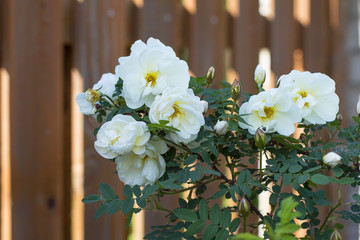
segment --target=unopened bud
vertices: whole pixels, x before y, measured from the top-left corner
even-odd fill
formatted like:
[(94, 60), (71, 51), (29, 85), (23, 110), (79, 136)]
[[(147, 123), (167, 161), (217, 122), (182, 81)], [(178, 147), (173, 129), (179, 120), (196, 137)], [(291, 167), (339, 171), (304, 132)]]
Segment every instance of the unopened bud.
[(326, 154), (323, 158), (323, 162), (327, 165), (332, 166), (330, 167), (334, 167), (340, 163), (342, 158), (340, 157), (342, 156), (340, 156), (334, 152), (330, 152)]
[(360, 97), (359, 95), (359, 99), (357, 103), (357, 107), (356, 110), (359, 117), (360, 117)]
[(339, 112), (336, 116), (336, 120), (337, 120), (341, 123), (343, 121), (343, 117)]
[(256, 147), (260, 148), (258, 149), (263, 149), (265, 147), (266, 141), (266, 135), (264, 131), (260, 128), (258, 128), (255, 134), (255, 143)]
[(219, 121), (219, 119), (214, 127), (215, 133), (219, 135), (223, 135), (228, 131), (229, 125), (226, 121)]
[(342, 240), (342, 238), (340, 234), (337, 230), (334, 230), (330, 237), (330, 240)]
[(240, 82), (239, 81), (235, 79), (231, 87), (231, 95), (233, 100), (236, 101), (240, 98), (241, 86)]
[(208, 102), (204, 100), (199, 101), (202, 103), (204, 108), (203, 113), (206, 113), (208, 110)]
[(208, 84), (211, 84), (213, 81), (215, 77), (215, 69), (214, 67), (210, 67), (208, 70), (206, 77), (206, 80)]
[(256, 85), (262, 86), (265, 80), (266, 75), (266, 71), (264, 69), (261, 65), (257, 65), (257, 66), (254, 73), (254, 81), (258, 84)]
[(245, 217), (249, 216), (250, 212), (250, 205), (248, 201), (247, 201), (245, 197), (243, 197), (240, 201), (239, 203), (238, 210), (240, 214), (244, 217)]

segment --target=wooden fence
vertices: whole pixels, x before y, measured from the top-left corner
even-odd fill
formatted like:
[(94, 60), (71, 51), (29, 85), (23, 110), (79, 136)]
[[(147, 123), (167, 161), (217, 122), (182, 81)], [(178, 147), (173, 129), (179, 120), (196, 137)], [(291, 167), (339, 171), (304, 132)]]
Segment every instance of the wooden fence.
[[(337, 94), (344, 97), (347, 90), (349, 62), (349, 36), (347, 32), (350, 26), (349, 11), (355, 12), (356, 0), (276, 0), (260, 1), (252, 0), (32, 0), (0, 0), (0, 65), (1, 173), (1, 240), (47, 239), (88, 239), (126, 239), (130, 232), (124, 228), (126, 217), (120, 214), (93, 219), (97, 206), (90, 205), (85, 207), (80, 201), (84, 195), (98, 193), (99, 182), (108, 182), (118, 193), (122, 192), (121, 185), (114, 173), (114, 166), (99, 156), (93, 148), (94, 139), (92, 132), (96, 124), (93, 119), (82, 117), (74, 101), (76, 94), (90, 87), (100, 78), (102, 73), (113, 72), (118, 58), (128, 54), (130, 45), (137, 39), (145, 40), (152, 36), (173, 47), (178, 56), (188, 60), (191, 71), (196, 75), (204, 75), (210, 66), (215, 66), (217, 82), (227, 79), (239, 78), (245, 91), (255, 91), (252, 81), (254, 68), (263, 57), (271, 70), (268, 86), (273, 86), (276, 78), (294, 68), (327, 73), (337, 82)], [(154, 213), (138, 218), (132, 234), (134, 240), (149, 230), (149, 224), (155, 224), (162, 220)], [(355, 239), (357, 226), (342, 231), (346, 239)], [(346, 101), (341, 101), (341, 109), (344, 116), (351, 114)], [(165, 204), (176, 204), (170, 200)], [(359, 87), (358, 81), (354, 86)]]

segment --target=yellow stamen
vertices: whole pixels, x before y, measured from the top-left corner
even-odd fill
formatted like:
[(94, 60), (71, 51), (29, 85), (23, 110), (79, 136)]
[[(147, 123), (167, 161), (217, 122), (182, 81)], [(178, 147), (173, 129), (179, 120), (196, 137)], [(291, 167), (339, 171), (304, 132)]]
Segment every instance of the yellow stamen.
[(177, 117), (177, 116), (182, 114), (180, 110), (180, 107), (176, 104), (174, 104), (173, 107), (174, 111), (172, 115), (169, 117), (172, 119), (176, 117)]
[(156, 85), (156, 81), (158, 77), (158, 75), (161, 73), (158, 71), (154, 72), (151, 72), (147, 73), (145, 77), (146, 82), (147, 86), (150, 82), (150, 86), (153, 87)]
[(298, 94), (303, 98), (307, 97), (307, 93), (308, 94), (306, 91), (302, 90), (297, 93)]
[(93, 104), (93, 105), (100, 100), (100, 93), (97, 91), (90, 88), (91, 89), (89, 89), (85, 92), (87, 96), (87, 100)]
[(265, 118), (270, 119), (272, 118), (275, 111), (274, 112), (274, 107), (264, 107), (264, 111), (266, 116)]
[(110, 145), (114, 145), (116, 141), (121, 137), (119, 135), (118, 137), (110, 141)]

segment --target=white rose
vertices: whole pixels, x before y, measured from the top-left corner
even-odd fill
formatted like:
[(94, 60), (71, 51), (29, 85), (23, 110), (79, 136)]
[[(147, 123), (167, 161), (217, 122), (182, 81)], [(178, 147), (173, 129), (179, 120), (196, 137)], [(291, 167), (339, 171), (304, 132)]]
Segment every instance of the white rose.
[(164, 173), (166, 168), (166, 164), (164, 159), (161, 155), (167, 151), (167, 146), (164, 142), (160, 140), (155, 141), (151, 139), (146, 145), (146, 149), (144, 153), (139, 155), (132, 152), (125, 155), (122, 155), (116, 158), (115, 161), (117, 165), (117, 170), (119, 178), (123, 183), (132, 186), (137, 185), (142, 186), (150, 184), (154, 184)]
[(206, 113), (208, 110), (208, 102), (204, 100), (201, 100), (202, 105), (203, 103), (204, 109), (203, 113)]
[(239, 126), (244, 129), (248, 129), (251, 134), (255, 134), (256, 130), (260, 127), (264, 127), (267, 132), (277, 132), (283, 135), (288, 136), (296, 131), (295, 124), (301, 120), (301, 116), (298, 108), (292, 102), (290, 97), (280, 89), (274, 88), (250, 97), (249, 101), (241, 105), (239, 113), (249, 125), (239, 122)]
[(178, 87), (183, 89), (187, 89), (190, 78), (188, 66), (186, 62), (176, 57), (175, 53), (170, 47), (166, 46), (156, 39), (149, 38), (146, 44), (139, 40), (135, 42), (131, 48), (131, 54), (127, 57), (120, 57), (119, 60), (120, 65), (116, 66), (116, 75), (123, 79), (123, 88), (122, 93), (129, 108), (136, 109), (146, 104), (149, 108), (156, 96), (160, 94), (168, 87)]
[(224, 121), (219, 121), (219, 119), (214, 127), (215, 133), (219, 135), (225, 135), (228, 130), (229, 126), (228, 122)]
[(289, 74), (281, 76), (279, 79), (279, 88), (287, 92), (292, 99), (292, 100), (298, 107), (301, 111), (302, 118), (305, 120), (305, 123), (318, 124), (324, 124), (327, 122), (335, 120), (337, 114), (339, 109), (339, 98), (335, 92), (335, 83), (331, 78), (324, 74), (319, 73), (301, 72), (294, 70), (289, 73)]
[(356, 110), (359, 117), (360, 115), (360, 97), (359, 95), (359, 99), (357, 103), (357, 107)]
[(256, 69), (255, 67), (254, 76), (254, 80), (258, 85), (262, 85), (264, 83), (266, 75), (266, 71), (264, 69), (261, 65), (257, 65)]
[(194, 135), (198, 134), (201, 126), (205, 124), (204, 118), (202, 112), (204, 111), (204, 107), (200, 100), (200, 98), (194, 95), (193, 91), (191, 89), (171, 88), (167, 88), (162, 95), (157, 96), (150, 108), (149, 114), (149, 118), (152, 123), (159, 123), (160, 120), (165, 120), (169, 121), (169, 125), (181, 131), (175, 133), (180, 137), (173, 141), (179, 141), (186, 142), (189, 140), (194, 138)]
[(79, 93), (76, 98), (76, 102), (80, 108), (80, 110), (83, 114), (87, 115), (91, 115), (95, 114), (96, 110), (96, 105), (100, 99), (102, 94), (107, 96), (113, 99), (112, 96), (115, 90), (115, 86), (117, 82), (115, 75), (110, 73), (107, 73), (102, 75), (101, 79), (90, 89), (89, 89), (84, 93)]
[(330, 167), (335, 167), (337, 165), (341, 162), (341, 157), (337, 154), (333, 152), (330, 152), (326, 154), (323, 158), (323, 162), (327, 165), (332, 166)]
[(114, 158), (120, 155), (129, 153), (131, 151), (137, 154), (143, 154), (145, 151), (145, 145), (148, 141), (150, 137), (146, 123), (136, 121), (133, 117), (119, 114), (114, 117), (111, 121), (107, 122), (101, 126), (97, 134), (97, 139), (94, 144), (95, 149), (99, 154), (105, 158), (110, 159)]

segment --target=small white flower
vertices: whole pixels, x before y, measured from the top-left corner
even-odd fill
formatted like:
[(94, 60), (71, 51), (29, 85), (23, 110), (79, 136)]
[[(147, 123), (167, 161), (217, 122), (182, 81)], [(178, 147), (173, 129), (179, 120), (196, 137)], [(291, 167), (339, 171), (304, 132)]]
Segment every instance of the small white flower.
[[(195, 96), (191, 89), (171, 88), (167, 88), (162, 95), (157, 96), (150, 108), (149, 114), (149, 118), (152, 123), (159, 123), (160, 120), (165, 120), (169, 121), (169, 125), (179, 130), (180, 131), (176, 133), (179, 137), (173, 140), (178, 141), (186, 142), (189, 140), (194, 138), (194, 135), (197, 135), (199, 131), (201, 126), (205, 124), (204, 118), (203, 116), (204, 106), (201, 102), (199, 97)], [(170, 136), (174, 136), (172, 133)]]
[(204, 100), (199, 101), (203, 104), (204, 108), (203, 114), (204, 112), (205, 114), (208, 110), (208, 102)]
[(103, 74), (101, 78), (93, 87), (89, 89), (84, 93), (79, 93), (76, 98), (76, 102), (80, 108), (80, 110), (83, 114), (87, 115), (91, 115), (95, 114), (96, 110), (96, 105), (100, 99), (101, 95), (105, 95), (113, 100), (112, 96), (115, 90), (115, 86), (117, 82), (117, 80), (114, 74), (108, 73), (107, 74)]
[(136, 121), (133, 117), (125, 115), (119, 114), (114, 117), (111, 121), (107, 122), (101, 126), (97, 134), (97, 139), (94, 144), (95, 149), (99, 154), (105, 158), (110, 159), (114, 158), (120, 155), (129, 153), (131, 151), (137, 154), (143, 154), (145, 151), (145, 145), (148, 141), (150, 137), (146, 123)]
[(359, 117), (360, 115), (360, 97), (359, 95), (359, 99), (357, 103), (357, 109), (356, 110)]
[(254, 76), (254, 80), (258, 85), (262, 85), (264, 83), (266, 75), (266, 71), (265, 70), (261, 65), (257, 65), (257, 67), (255, 69)]
[(342, 158), (337, 154), (334, 152), (330, 152), (326, 154), (323, 158), (323, 162), (327, 165), (332, 166), (330, 167), (334, 167), (340, 163)]
[(117, 170), (119, 179), (125, 184), (132, 186), (136, 185), (143, 186), (150, 184), (154, 184), (156, 180), (157, 180), (165, 173), (166, 165), (165, 161), (161, 154), (164, 154), (167, 150), (167, 146), (164, 141), (159, 140), (155, 141), (151, 140), (145, 145), (146, 148), (145, 152), (139, 155), (132, 152), (125, 155), (122, 155), (116, 158), (115, 161), (117, 165)]
[(229, 125), (227, 121), (222, 121), (224, 120), (220, 121), (218, 120), (215, 126), (214, 127), (215, 133), (219, 135), (224, 135), (228, 131)]
[(331, 78), (324, 74), (319, 73), (301, 72), (294, 70), (289, 73), (289, 74), (281, 76), (279, 79), (279, 88), (287, 92), (292, 99), (292, 100), (298, 107), (301, 111), (302, 117), (305, 121), (305, 123), (318, 124), (324, 124), (327, 122), (335, 120), (337, 114), (339, 109), (339, 98), (335, 92), (335, 83)]
[(255, 134), (256, 130), (260, 127), (266, 128), (266, 132), (277, 132), (283, 135), (288, 136), (296, 131), (295, 124), (301, 120), (301, 116), (299, 110), (292, 102), (290, 97), (280, 89), (274, 88), (250, 97), (249, 101), (243, 104), (240, 108), (239, 113), (249, 125), (239, 122), (239, 126), (244, 129), (248, 129), (251, 134)]
[(178, 87), (183, 89), (187, 89), (190, 78), (188, 67), (186, 62), (177, 58), (174, 51), (170, 47), (166, 46), (156, 39), (149, 38), (146, 44), (140, 40), (136, 41), (131, 48), (131, 54), (127, 57), (120, 57), (119, 60), (120, 65), (116, 66), (116, 75), (123, 79), (123, 88), (122, 93), (129, 108), (136, 109), (146, 104), (149, 108), (156, 96), (161, 94), (168, 87)]

